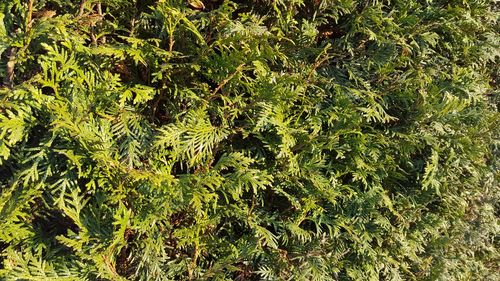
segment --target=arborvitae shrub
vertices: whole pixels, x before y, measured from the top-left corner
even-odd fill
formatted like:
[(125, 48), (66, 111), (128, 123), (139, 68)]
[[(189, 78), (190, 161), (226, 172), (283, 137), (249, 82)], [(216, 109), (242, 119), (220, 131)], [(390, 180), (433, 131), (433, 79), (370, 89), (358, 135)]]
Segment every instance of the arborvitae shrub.
[(499, 280), (498, 159), (498, 68), (499, 51), (498, 2), (493, 0), (257, 0), (253, 1), (167, 0), (150, 1), (102, 0), (1, 0), (0, 5), (0, 101), (0, 279), (11, 280)]

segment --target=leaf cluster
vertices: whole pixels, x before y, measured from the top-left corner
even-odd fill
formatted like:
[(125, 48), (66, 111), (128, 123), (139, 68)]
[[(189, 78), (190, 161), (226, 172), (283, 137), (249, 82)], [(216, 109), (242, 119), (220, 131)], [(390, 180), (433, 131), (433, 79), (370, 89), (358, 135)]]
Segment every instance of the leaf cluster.
[(471, 280), (498, 280), (499, 190), (498, 64), (499, 56), (498, 2), (491, 0), (259, 0), (245, 1), (213, 0), (81, 0), (10, 0), (0, 2), (0, 77), (5, 77), (0, 92), (0, 274), (1, 280)]

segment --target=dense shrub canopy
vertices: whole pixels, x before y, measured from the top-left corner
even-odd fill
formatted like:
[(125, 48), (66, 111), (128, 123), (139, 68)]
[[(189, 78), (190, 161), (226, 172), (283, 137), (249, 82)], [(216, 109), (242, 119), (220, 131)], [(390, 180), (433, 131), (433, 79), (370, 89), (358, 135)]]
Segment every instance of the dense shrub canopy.
[(499, 65), (498, 2), (493, 0), (265, 0), (242, 1), (202, 0), (1, 0), (0, 5), (0, 101), (0, 279), (5, 280), (327, 280), (499, 280), (498, 161), (499, 116), (497, 110)]

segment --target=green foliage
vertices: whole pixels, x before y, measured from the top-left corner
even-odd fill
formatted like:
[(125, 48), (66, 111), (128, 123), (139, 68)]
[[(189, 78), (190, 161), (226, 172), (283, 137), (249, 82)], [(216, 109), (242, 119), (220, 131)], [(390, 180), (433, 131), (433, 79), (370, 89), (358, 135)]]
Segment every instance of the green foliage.
[(52, 0), (12, 0), (0, 2), (0, 77), (5, 77), (0, 96), (0, 279), (8, 280), (498, 280), (499, 190), (498, 62), (499, 58), (498, 3), (492, 0), (367, 0), (265, 0), (243, 1), (120, 0), (84, 1)]

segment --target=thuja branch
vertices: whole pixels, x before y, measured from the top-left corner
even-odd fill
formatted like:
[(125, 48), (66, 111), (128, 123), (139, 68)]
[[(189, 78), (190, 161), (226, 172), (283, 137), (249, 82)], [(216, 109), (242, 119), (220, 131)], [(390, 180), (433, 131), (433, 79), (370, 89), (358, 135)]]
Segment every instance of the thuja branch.
[(28, 4), (27, 24), (26, 28), (26, 32), (28, 32), (31, 27), (32, 23), (33, 8), (34, 0), (30, 0)]
[(81, 0), (80, 4), (79, 9), (78, 17), (81, 17), (84, 13), (85, 6), (86, 4), (86, 0)]
[[(97, 12), (101, 20), (103, 20), (104, 19), (103, 14), (102, 5), (99, 1), (99, 3), (97, 3)], [(102, 44), (105, 44), (106, 42), (106, 37), (107, 36), (103, 35), (100, 40)], [(98, 25), (101, 27), (102, 27), (102, 22)]]
[[(13, 86), (13, 81), (15, 73), (15, 68), (17, 55), (17, 51), (18, 51), (16, 47), (11, 47), (8, 52), (7, 58), (6, 69), (6, 74), (4, 78), (4, 82), (3, 82), (7, 87), (12, 88)], [(34, 0), (29, 0), (28, 5), (28, 9), (26, 17), (26, 22), (25, 33), (26, 35), (30, 31), (33, 19), (33, 10)]]
[(13, 47), (11, 47), (8, 53), (8, 57), (6, 67), (6, 75), (4, 79), (4, 83), (7, 87), (12, 88), (13, 86), (13, 82), (15, 69), (17, 48)]
[(221, 82), (213, 92), (209, 98), (210, 99), (211, 99), (215, 98), (216, 94), (231, 80), (240, 72), (241, 72), (243, 68), (245, 65), (245, 63), (243, 63), (239, 65), (233, 73), (232, 73), (226, 78), (222, 81)]
[(194, 250), (192, 260), (190, 266), (188, 270), (188, 278), (189, 280), (193, 280), (193, 272), (196, 267), (197, 262), (199, 255), (199, 247), (198, 242), (195, 242), (194, 246)]

